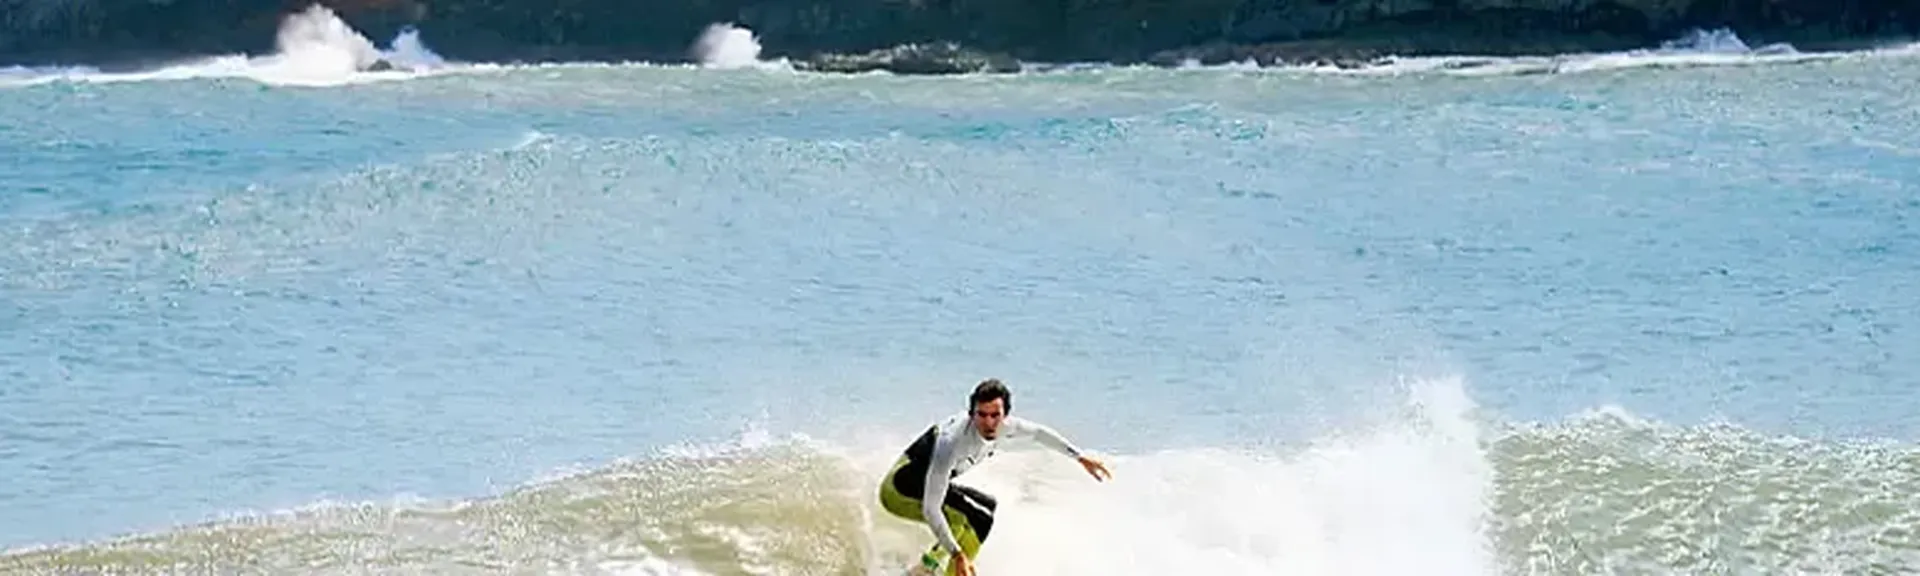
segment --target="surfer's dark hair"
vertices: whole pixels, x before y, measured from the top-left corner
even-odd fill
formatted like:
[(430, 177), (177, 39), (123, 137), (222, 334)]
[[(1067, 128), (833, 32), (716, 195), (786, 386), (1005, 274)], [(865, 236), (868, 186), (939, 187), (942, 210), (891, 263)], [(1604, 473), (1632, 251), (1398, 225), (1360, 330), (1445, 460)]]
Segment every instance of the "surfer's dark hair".
[(979, 383), (970, 396), (969, 411), (980, 404), (998, 399), (1002, 400), (1004, 411), (1010, 414), (1012, 410), (1012, 393), (998, 378), (989, 378)]

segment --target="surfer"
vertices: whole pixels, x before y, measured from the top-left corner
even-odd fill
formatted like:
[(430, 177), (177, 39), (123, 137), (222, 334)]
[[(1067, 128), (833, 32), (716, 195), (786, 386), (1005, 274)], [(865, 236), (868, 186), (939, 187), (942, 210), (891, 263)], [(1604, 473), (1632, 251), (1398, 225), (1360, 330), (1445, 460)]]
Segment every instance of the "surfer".
[[(908, 447), (883, 480), (878, 493), (883, 507), (894, 516), (927, 524), (937, 541), (922, 558), (923, 566), (937, 565), (937, 552), (944, 550), (950, 559), (949, 576), (969, 576), (974, 573), (971, 563), (992, 529), (997, 500), (974, 488), (950, 481), (994, 454), (998, 440), (1028, 437), (1049, 448), (1074, 458), (1096, 480), (1112, 477), (1103, 462), (1083, 454), (1081, 450), (1049, 426), (1009, 415), (1013, 404), (1010, 390), (996, 378), (980, 382), (969, 397), (969, 411), (949, 417), (931, 426)], [(928, 494), (942, 495), (937, 498), (924, 498)]]

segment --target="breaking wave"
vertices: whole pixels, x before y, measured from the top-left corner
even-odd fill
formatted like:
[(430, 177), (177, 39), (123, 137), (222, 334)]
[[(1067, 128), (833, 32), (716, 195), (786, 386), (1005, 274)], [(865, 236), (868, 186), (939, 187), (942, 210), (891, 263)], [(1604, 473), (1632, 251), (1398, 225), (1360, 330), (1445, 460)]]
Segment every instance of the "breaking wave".
[[(1258, 451), (1203, 447), (1111, 455), (1115, 479), (1097, 485), (1068, 462), (1041, 450), (1010, 451), (964, 478), (1001, 498), (1000, 520), (979, 562), (984, 574), (1108, 574), (1112, 573), (1311, 574), (1896, 573), (1920, 568), (1920, 457), (1912, 446), (1820, 442), (1762, 435), (1729, 425), (1670, 426), (1607, 408), (1557, 423), (1511, 426), (1480, 422), (1459, 381), (1442, 379), (1413, 386), (1398, 415), (1358, 432), (1326, 435), (1294, 450)], [(924, 528), (887, 516), (875, 502), (874, 484), (906, 438), (870, 445), (750, 432), (727, 443), (676, 449), (534, 483), (494, 497), (450, 502), (325, 503), (298, 510), (247, 516), (102, 542), (22, 550), (0, 557), (0, 572), (56, 572), (405, 573), (890, 574), (931, 541)]]
[[(1858, 51), (1802, 52), (1790, 44), (1780, 43), (1752, 47), (1730, 29), (1694, 30), (1653, 48), (1617, 52), (1573, 53), (1545, 56), (1480, 56), (1468, 55), (1413, 57), (1386, 57), (1359, 67), (1313, 66), (1283, 67), (1279, 69), (1348, 75), (1438, 74), (1464, 76), (1503, 76), (1582, 73), (1634, 69), (1658, 69), (1791, 64), (1866, 57), (1902, 57), (1920, 55), (1920, 44), (1898, 45)], [(1221, 67), (1243, 70), (1257, 67), (1250, 62)]]
[[(382, 50), (322, 6), (316, 5), (288, 17), (278, 34), (278, 52), (266, 56), (225, 55), (141, 72), (105, 73), (90, 67), (0, 67), (0, 86), (18, 86), (60, 81), (103, 82), (246, 78), (273, 85), (327, 86), (411, 79), (449, 73), (497, 71), (530, 68), (623, 66), (681, 68), (685, 65), (642, 62), (587, 62), (521, 65), (452, 62), (432, 51), (420, 40), (417, 29), (404, 29)], [(1578, 73), (1645, 68), (1688, 68), (1803, 63), (1867, 57), (1906, 57), (1920, 55), (1920, 42), (1856, 51), (1803, 52), (1785, 43), (1751, 47), (1730, 29), (1695, 30), (1653, 48), (1616, 52), (1511, 57), (1463, 55), (1406, 57), (1386, 56), (1359, 66), (1299, 65), (1264, 67), (1250, 61), (1206, 66), (1191, 62), (1180, 67), (1187, 69), (1377, 76), (1432, 74), (1463, 76), (1501, 76)], [(751, 29), (728, 23), (714, 23), (687, 48), (694, 67), (792, 72), (796, 69), (787, 59), (762, 60), (760, 42)], [(1026, 73), (1051, 73), (1109, 69), (1111, 65), (1024, 63)]]
[(326, 86), (411, 78), (455, 68), (421, 41), (417, 29), (404, 29), (382, 50), (324, 6), (316, 4), (284, 18), (275, 38), (276, 52), (261, 56), (231, 55), (211, 57), (144, 71), (106, 73), (91, 67), (22, 68), (0, 71), (0, 85), (27, 85), (61, 81), (84, 82), (128, 82), (231, 78), (250, 79), (272, 85), (303, 86)]

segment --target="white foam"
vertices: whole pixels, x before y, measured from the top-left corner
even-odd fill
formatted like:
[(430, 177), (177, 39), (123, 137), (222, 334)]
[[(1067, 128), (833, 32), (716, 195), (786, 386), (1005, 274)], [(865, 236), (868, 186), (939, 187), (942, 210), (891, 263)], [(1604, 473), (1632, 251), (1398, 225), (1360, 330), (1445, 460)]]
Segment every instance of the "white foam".
[[(276, 52), (262, 56), (232, 55), (214, 56), (140, 72), (104, 73), (92, 68), (12, 69), (0, 73), (0, 85), (28, 85), (62, 81), (85, 82), (130, 82), (233, 78), (246, 78), (272, 85), (297, 86), (330, 86), (412, 78), (456, 68), (425, 45), (416, 29), (408, 28), (396, 35), (389, 50), (380, 49), (323, 5), (313, 4), (284, 18), (276, 34)], [(390, 70), (373, 70), (381, 61), (391, 66)]]
[[(1112, 458), (1113, 481), (1098, 485), (1072, 462), (1045, 451), (1009, 451), (961, 479), (996, 496), (1002, 501), (995, 528), (979, 559), (980, 572), (1007, 576), (1099, 574), (1481, 575), (1497, 573), (1497, 560), (1484, 526), (1490, 515), (1491, 467), (1481, 450), (1479, 428), (1468, 416), (1472, 407), (1456, 379), (1415, 385), (1402, 418), (1351, 438), (1328, 438), (1294, 455), (1264, 455), (1212, 449), (1187, 449)], [(878, 521), (881, 528), (922, 527), (891, 519)]]
[(1628, 51), (1616, 53), (1569, 57), (1555, 63), (1554, 72), (1580, 72), (1647, 67), (1713, 66), (1744, 65), (1831, 59), (1842, 57), (1845, 53), (1810, 54), (1800, 52), (1789, 44), (1772, 44), (1756, 49), (1750, 47), (1734, 32), (1725, 28), (1710, 30), (1692, 30), (1678, 38), (1664, 42), (1657, 49)]
[(786, 60), (764, 61), (759, 59), (762, 47), (752, 30), (729, 23), (713, 23), (706, 28), (689, 48), (689, 55), (705, 68), (726, 69), (750, 68), (776, 70), (790, 70), (791, 66)]
[(99, 74), (98, 68), (86, 66), (7, 66), (0, 68), (0, 85), (22, 82), (29, 82), (42, 78), (54, 78)]
[(578, 572), (593, 574), (615, 574), (625, 576), (697, 576), (707, 574), (699, 570), (655, 557), (650, 556), (639, 560), (630, 560), (608, 561), (599, 563), (594, 571)]
[(419, 32), (416, 28), (409, 26), (401, 30), (391, 43), (391, 48), (383, 53), (383, 57), (394, 66), (410, 70), (427, 70), (446, 67), (448, 63), (445, 59), (429, 48), (420, 38)]
[(724, 23), (716, 23), (708, 26), (698, 38), (690, 49), (693, 57), (706, 66), (720, 68), (735, 68), (752, 66), (757, 62), (761, 46), (751, 30)]
[(314, 3), (303, 11), (286, 17), (276, 36), (276, 53), (251, 63), (255, 77), (283, 84), (331, 84), (341, 82), (357, 73), (371, 69), (381, 58), (380, 51), (368, 40), (341, 20), (330, 9)]
[[(1387, 76), (1411, 74), (1437, 74), (1467, 76), (1492, 76), (1549, 73), (1579, 73), (1640, 68), (1737, 66), (1787, 63), (1867, 57), (1903, 57), (1920, 53), (1920, 44), (1850, 52), (1801, 52), (1789, 44), (1779, 43), (1753, 48), (1730, 29), (1695, 29), (1653, 48), (1610, 52), (1572, 53), (1548, 56), (1501, 56), (1465, 55), (1409, 57), (1389, 56), (1367, 66), (1349, 67), (1314, 65), (1274, 67), (1266, 70), (1361, 76)], [(1248, 63), (1229, 63), (1208, 67), (1190, 63), (1184, 67), (1236, 71), (1262, 68)]]

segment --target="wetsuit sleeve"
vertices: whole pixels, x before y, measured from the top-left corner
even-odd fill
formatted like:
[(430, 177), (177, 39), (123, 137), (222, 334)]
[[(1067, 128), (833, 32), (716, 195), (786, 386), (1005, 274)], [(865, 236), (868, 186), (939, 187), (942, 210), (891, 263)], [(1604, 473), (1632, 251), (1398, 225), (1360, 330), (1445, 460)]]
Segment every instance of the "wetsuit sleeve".
[(1033, 437), (1037, 443), (1073, 458), (1079, 458), (1082, 454), (1080, 449), (1058, 432), (1049, 426), (1033, 421), (1009, 416), (1005, 422), (1013, 425), (1020, 434)]
[(952, 440), (949, 435), (941, 434), (936, 437), (927, 469), (921, 501), (922, 514), (941, 547), (951, 553), (960, 553), (962, 549), (953, 535), (943, 509), (951, 473), (956, 457)]

